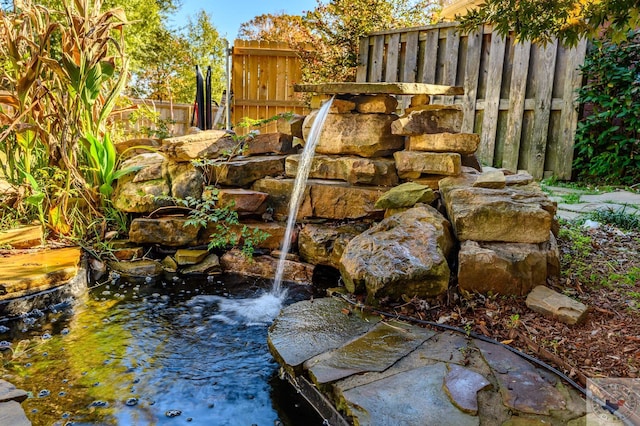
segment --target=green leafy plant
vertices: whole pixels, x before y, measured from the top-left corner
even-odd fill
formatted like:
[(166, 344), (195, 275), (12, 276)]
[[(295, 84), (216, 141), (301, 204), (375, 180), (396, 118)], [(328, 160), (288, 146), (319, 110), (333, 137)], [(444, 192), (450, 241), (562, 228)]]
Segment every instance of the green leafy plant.
[(598, 210), (589, 213), (589, 219), (602, 223), (612, 225), (622, 230), (629, 231), (636, 231), (640, 230), (640, 215), (627, 211), (625, 205), (621, 208), (616, 210), (610, 208), (606, 209)]
[(209, 187), (205, 189), (212, 195), (201, 198), (187, 197), (183, 199), (169, 196), (157, 196), (158, 200), (170, 200), (174, 205), (188, 210), (188, 218), (184, 226), (195, 226), (199, 228), (208, 228), (212, 230), (208, 247), (212, 249), (240, 245), (242, 252), (251, 259), (256, 246), (271, 235), (256, 228), (252, 228), (240, 223), (237, 212), (232, 210), (231, 206), (218, 206), (217, 188)]
[(579, 179), (589, 182), (630, 185), (637, 183), (640, 178), (640, 80), (637, 76), (640, 71), (640, 31), (631, 31), (625, 40), (617, 44), (607, 41), (595, 41), (581, 69), (587, 82), (578, 92), (578, 102), (592, 108), (592, 112), (579, 122), (576, 134), (574, 168)]
[(117, 155), (115, 147), (108, 133), (103, 136), (101, 141), (89, 132), (83, 139), (85, 150), (93, 166), (93, 170), (96, 175), (96, 180), (99, 184), (99, 192), (104, 196), (104, 200), (108, 199), (114, 190), (113, 185), (114, 180), (126, 175), (140, 170), (142, 166), (133, 166), (123, 169), (117, 170)]

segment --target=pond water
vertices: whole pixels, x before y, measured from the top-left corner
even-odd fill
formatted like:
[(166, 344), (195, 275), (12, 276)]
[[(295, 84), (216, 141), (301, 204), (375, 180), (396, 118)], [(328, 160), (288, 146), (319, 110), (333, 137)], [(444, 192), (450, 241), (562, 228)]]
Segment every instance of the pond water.
[[(22, 406), (34, 425), (96, 424), (105, 425), (269, 425), (322, 424), (322, 420), (297, 399), (296, 393), (277, 378), (277, 365), (268, 352), (266, 340), (268, 326), (280, 307), (281, 301), (265, 292), (271, 284), (264, 281), (226, 276), (187, 282), (177, 279), (166, 282), (135, 283), (113, 280), (92, 289), (84, 300), (78, 301), (66, 309), (50, 313), (32, 312), (18, 320), (0, 323), (2, 377), (31, 394)], [(308, 287), (289, 287), (286, 303), (311, 297)]]

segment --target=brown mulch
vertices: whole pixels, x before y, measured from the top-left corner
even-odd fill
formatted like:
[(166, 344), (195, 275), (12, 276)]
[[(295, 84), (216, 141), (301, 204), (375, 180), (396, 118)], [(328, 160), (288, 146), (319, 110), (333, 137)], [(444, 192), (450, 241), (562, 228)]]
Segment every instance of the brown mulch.
[(577, 226), (564, 224), (558, 239), (562, 262), (562, 277), (547, 282), (549, 287), (576, 299), (590, 307), (586, 320), (578, 325), (571, 326), (534, 312), (525, 306), (525, 297), (473, 295), (471, 299), (460, 297), (455, 289), (438, 301), (410, 300), (402, 304), (386, 305), (384, 309), (426, 320), (456, 326), (500, 341), (547, 362), (584, 386), (587, 378), (608, 377), (640, 378), (640, 232), (624, 232), (606, 225), (596, 229), (583, 229)]

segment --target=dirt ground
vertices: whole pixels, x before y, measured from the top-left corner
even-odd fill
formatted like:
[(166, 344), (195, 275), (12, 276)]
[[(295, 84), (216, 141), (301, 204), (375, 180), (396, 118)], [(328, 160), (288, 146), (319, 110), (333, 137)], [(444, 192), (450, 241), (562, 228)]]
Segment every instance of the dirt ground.
[(640, 232), (624, 232), (607, 224), (593, 230), (563, 222), (558, 238), (561, 253), (562, 277), (548, 280), (548, 286), (586, 304), (590, 309), (586, 320), (578, 325), (571, 326), (531, 311), (525, 304), (525, 297), (473, 295), (471, 299), (461, 298), (454, 286), (448, 295), (437, 301), (411, 300), (403, 304), (387, 305), (384, 309), (427, 320), (455, 326), (496, 339), (537, 357), (555, 367), (584, 386), (587, 378), (608, 377), (640, 377)]

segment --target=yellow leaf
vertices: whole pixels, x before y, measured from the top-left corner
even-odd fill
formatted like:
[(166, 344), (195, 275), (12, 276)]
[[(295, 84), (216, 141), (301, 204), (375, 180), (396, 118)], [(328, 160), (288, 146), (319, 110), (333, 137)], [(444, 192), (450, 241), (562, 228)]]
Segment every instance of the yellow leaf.
[(69, 234), (71, 228), (67, 221), (66, 221), (61, 208), (58, 204), (49, 209), (49, 224), (53, 231), (57, 234), (64, 235)]
[(505, 345), (509, 345), (510, 344), (513, 342), (513, 339), (508, 339), (510, 340), (506, 340), (499, 342)]

